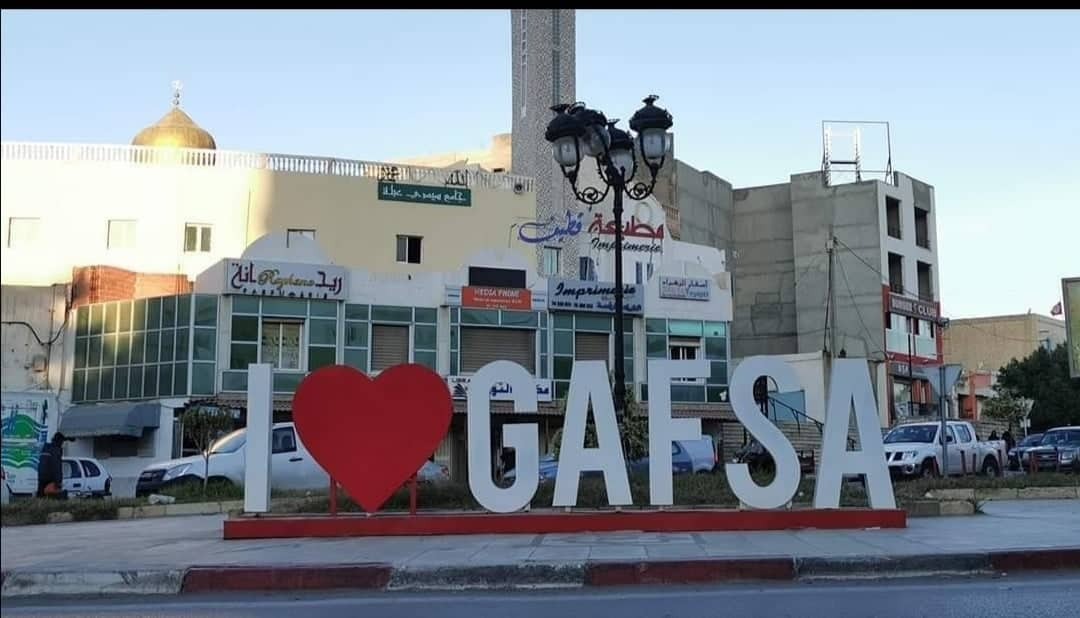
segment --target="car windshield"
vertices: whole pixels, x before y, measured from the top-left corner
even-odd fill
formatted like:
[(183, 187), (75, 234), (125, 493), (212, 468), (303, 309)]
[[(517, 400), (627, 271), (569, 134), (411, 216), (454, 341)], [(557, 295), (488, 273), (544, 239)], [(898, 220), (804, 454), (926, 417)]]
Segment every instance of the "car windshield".
[(884, 439), (884, 443), (899, 443), (912, 442), (933, 443), (937, 428), (938, 427), (930, 425), (909, 425), (895, 428), (888, 433)]
[(245, 444), (246, 440), (246, 434), (244, 429), (239, 429), (224, 436), (213, 443), (209, 450), (209, 454), (230, 453), (235, 452)]
[(1027, 447), (1038, 446), (1041, 442), (1043, 435), (1041, 434), (1032, 434), (1022, 439), (1018, 446)]
[(1041, 444), (1043, 446), (1058, 446), (1080, 442), (1080, 429), (1076, 430), (1066, 430), (1052, 431), (1045, 434)]

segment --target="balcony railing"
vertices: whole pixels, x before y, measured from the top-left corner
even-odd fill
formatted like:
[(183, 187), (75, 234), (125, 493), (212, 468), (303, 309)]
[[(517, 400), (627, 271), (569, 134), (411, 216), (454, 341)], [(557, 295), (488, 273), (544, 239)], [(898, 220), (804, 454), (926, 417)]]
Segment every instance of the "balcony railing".
[(897, 281), (894, 281), (889, 284), (890, 289), (893, 293), (900, 294), (904, 294), (904, 287), (902, 283)]
[(920, 247), (925, 249), (929, 249), (930, 247), (928, 236), (922, 235), (916, 235), (916, 245)]
[(887, 227), (887, 231), (889, 236), (896, 239), (901, 239), (901, 227), (897, 224), (889, 224)]
[[(185, 165), (232, 169), (260, 169), (318, 175), (372, 178), (406, 183), (417, 182), (432, 184), (446, 184), (450, 169), (314, 156), (215, 150), (99, 144), (26, 142), (2, 142), (2, 161), (82, 162), (142, 165)], [(456, 181), (470, 187), (509, 190), (519, 193), (532, 192), (534, 188), (533, 178), (522, 176), (461, 169), (453, 170)]]

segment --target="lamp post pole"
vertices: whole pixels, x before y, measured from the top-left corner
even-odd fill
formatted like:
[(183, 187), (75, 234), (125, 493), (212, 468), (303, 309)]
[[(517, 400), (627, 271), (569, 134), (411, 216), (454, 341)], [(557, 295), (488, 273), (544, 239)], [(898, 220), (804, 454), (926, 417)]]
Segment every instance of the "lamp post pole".
[[(553, 146), (553, 155), (571, 186), (578, 201), (590, 205), (600, 204), (613, 189), (614, 243), (614, 315), (615, 325), (614, 390), (613, 395), (615, 411), (619, 417), (625, 412), (624, 303), (623, 248), (623, 232), (622, 223), (624, 194), (640, 201), (653, 193), (658, 173), (664, 162), (669, 142), (667, 131), (673, 124), (671, 115), (665, 110), (654, 105), (658, 97), (651, 95), (643, 100), (644, 106), (635, 112), (629, 123), (637, 138), (616, 127), (617, 120), (608, 120), (602, 112), (588, 108), (582, 103), (556, 105), (551, 108), (556, 115), (546, 128), (545, 137)], [(583, 155), (594, 158), (603, 188), (588, 186), (578, 189), (578, 178)], [(632, 181), (636, 174), (639, 157), (652, 174), (649, 183)]]

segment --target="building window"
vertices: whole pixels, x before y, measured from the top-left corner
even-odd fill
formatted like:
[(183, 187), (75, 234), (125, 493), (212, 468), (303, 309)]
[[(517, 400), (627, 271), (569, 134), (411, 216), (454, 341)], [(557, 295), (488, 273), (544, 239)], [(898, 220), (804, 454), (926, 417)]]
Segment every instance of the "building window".
[(399, 364), (407, 363), (409, 359), (409, 326), (376, 324), (372, 326), (371, 370), (377, 372)]
[(929, 212), (920, 208), (914, 208), (915, 218), (915, 225), (916, 245), (925, 249), (930, 249), (929, 238)]
[(136, 220), (108, 220), (108, 226), (107, 249), (131, 249), (135, 247)]
[(652, 276), (654, 267), (652, 263), (636, 262), (635, 265), (635, 278), (636, 284), (641, 285), (645, 283)]
[(903, 273), (903, 258), (901, 255), (889, 252), (888, 255), (888, 269), (889, 285), (892, 292), (899, 294), (904, 294)]
[(579, 257), (579, 279), (586, 281), (596, 281), (597, 277), (595, 265), (595, 261), (590, 257)]
[(268, 320), (263, 320), (261, 338), (261, 362), (270, 364), (274, 369), (295, 370), (301, 370), (301, 345), (302, 323), (298, 321)]
[(934, 301), (932, 270), (932, 265), (919, 261), (917, 264), (918, 286), (918, 292), (920, 299), (928, 301)]
[(574, 336), (574, 359), (582, 361), (593, 360), (601, 360), (608, 364), (610, 355), (609, 348), (609, 335), (605, 333), (576, 332)]
[(212, 229), (211, 225), (187, 223), (185, 229), (184, 252), (200, 252), (207, 253), (211, 251), (211, 237)]
[(40, 231), (40, 218), (15, 217), (9, 218), (7, 247), (13, 249), (20, 249), (32, 247), (38, 242)]
[(473, 373), (494, 360), (509, 360), (519, 364), (531, 373), (535, 374), (535, 355), (536, 339), (535, 330), (500, 328), (461, 327), (461, 373)]
[(901, 230), (901, 224), (902, 218), (901, 216), (900, 201), (891, 197), (885, 197), (886, 209), (887, 232), (890, 237), (898, 239), (902, 239)]
[(417, 236), (397, 235), (396, 240), (396, 260), (398, 263), (421, 264), (421, 253), (422, 237)]
[(316, 231), (313, 229), (287, 229), (287, 247), (291, 247), (296, 239), (301, 238), (306, 238), (311, 240), (315, 240), (315, 235)]
[[(673, 360), (694, 360), (700, 357), (701, 340), (697, 338), (677, 337), (672, 336), (668, 338), (669, 358)], [(676, 378), (672, 382), (695, 383), (704, 383), (704, 379), (700, 378)]]
[(543, 251), (542, 268), (542, 276), (555, 276), (559, 274), (560, 258), (560, 248), (556, 247), (544, 247)]

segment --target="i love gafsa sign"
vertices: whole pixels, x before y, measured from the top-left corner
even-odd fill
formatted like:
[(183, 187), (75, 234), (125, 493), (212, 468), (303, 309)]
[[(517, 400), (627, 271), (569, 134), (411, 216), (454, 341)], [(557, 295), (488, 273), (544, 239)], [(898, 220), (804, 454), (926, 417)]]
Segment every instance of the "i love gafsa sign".
[[(450, 428), (452, 397), (442, 377), (422, 365), (408, 364), (389, 368), (373, 379), (346, 365), (325, 367), (307, 376), (298, 388), (293, 403), (294, 422), (301, 439), (318, 462), (367, 512), (374, 512), (426, 461)], [(895, 509), (895, 498), (885, 458), (874, 396), (865, 360), (838, 359), (833, 362), (821, 454), (814, 495), (814, 508), (838, 508), (843, 478), (847, 475), (864, 475), (871, 509)], [(491, 447), (490, 389), (497, 383), (510, 384), (515, 413), (537, 412), (536, 380), (524, 367), (509, 361), (493, 361), (472, 376), (467, 400), (468, 484), (477, 502), (490, 512), (510, 513), (528, 506), (539, 485), (539, 437), (537, 423), (504, 423), (502, 445), (515, 450), (516, 477), (509, 487), (496, 484), (490, 473)], [(633, 504), (605, 363), (601, 361), (579, 361), (573, 364), (552, 506), (576, 506), (581, 473), (600, 472), (610, 504), (616, 506)], [(738, 420), (770, 453), (775, 463), (775, 477), (766, 485), (757, 485), (745, 463), (725, 463), (727, 478), (735, 495), (747, 506), (757, 509), (779, 509), (793, 500), (802, 475), (798, 455), (784, 434), (761, 413), (754, 400), (753, 385), (758, 376), (769, 376), (783, 393), (801, 389), (795, 370), (779, 357), (748, 357), (737, 366), (730, 384), (731, 403)], [(671, 446), (674, 441), (698, 439), (701, 435), (701, 419), (671, 417), (671, 380), (709, 376), (709, 361), (653, 359), (648, 366), (649, 499), (651, 506), (673, 505)], [(597, 436), (597, 447), (584, 447), (590, 403)], [(853, 410), (861, 449), (847, 450), (847, 435)]]

